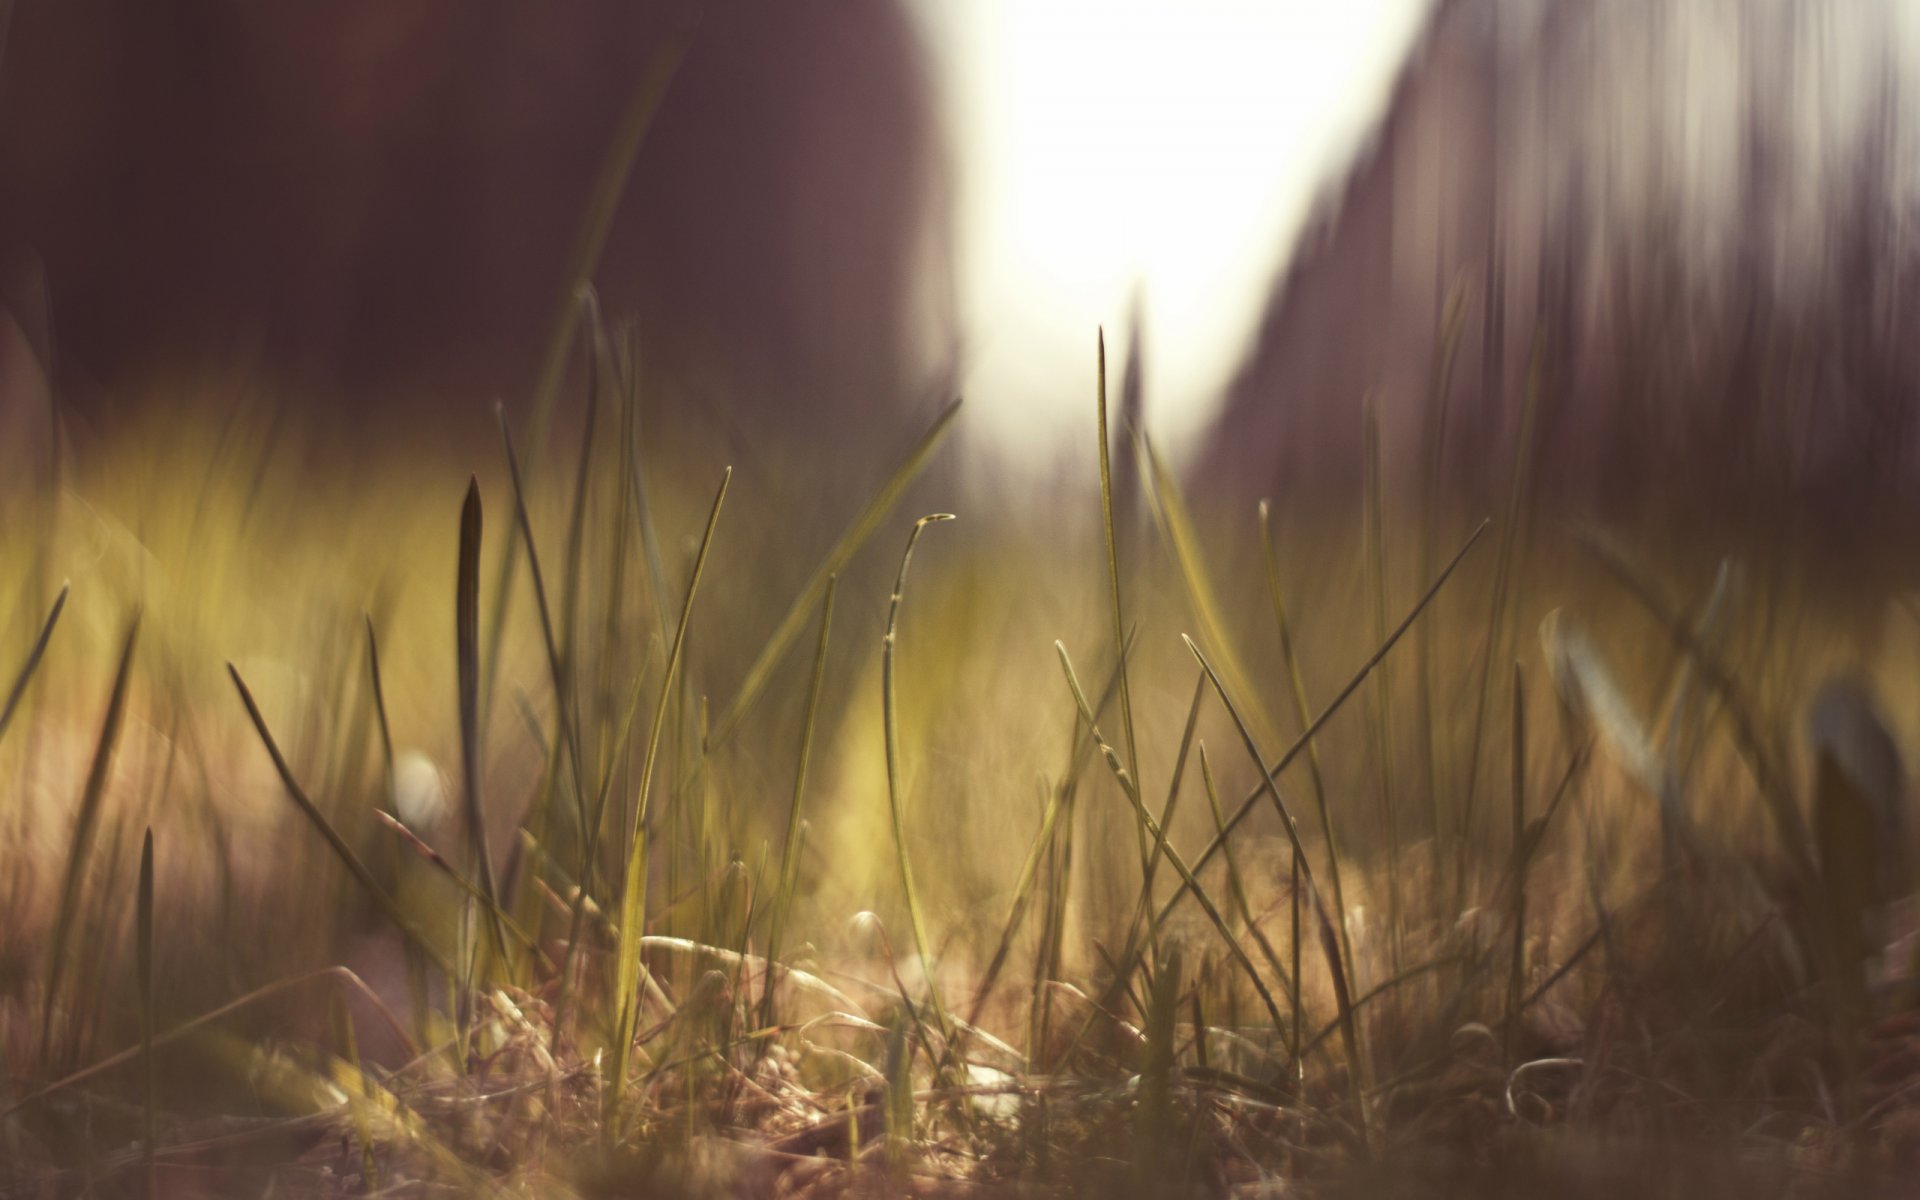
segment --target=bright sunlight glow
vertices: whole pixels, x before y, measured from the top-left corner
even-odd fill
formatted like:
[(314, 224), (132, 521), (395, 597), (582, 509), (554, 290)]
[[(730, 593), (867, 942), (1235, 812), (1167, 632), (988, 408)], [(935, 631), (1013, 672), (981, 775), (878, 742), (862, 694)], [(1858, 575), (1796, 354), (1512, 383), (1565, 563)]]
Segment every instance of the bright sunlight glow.
[(1095, 328), (1107, 326), (1111, 390), (1125, 349), (1128, 315), (1137, 301), (1145, 317), (1147, 418), (1157, 437), (1175, 447), (1204, 425), (1256, 326), (1265, 298), (1322, 185), (1347, 160), (1379, 113), (1426, 8), (1426, 0), (980, 0), (950, 5), (925, 0), (935, 44), (948, 47), (961, 208), (958, 254), (968, 350), (966, 390), (976, 418), (1006, 450), (1036, 466), (1055, 455), (1061, 438), (1083, 429), (1091, 403)]

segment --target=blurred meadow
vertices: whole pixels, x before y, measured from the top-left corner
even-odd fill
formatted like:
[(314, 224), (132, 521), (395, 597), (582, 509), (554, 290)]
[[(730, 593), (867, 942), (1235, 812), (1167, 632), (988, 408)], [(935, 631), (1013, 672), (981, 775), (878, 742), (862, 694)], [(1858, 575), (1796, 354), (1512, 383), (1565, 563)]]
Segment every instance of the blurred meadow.
[[(729, 131), (728, 82), (784, 55), (743, 10), (720, 3), (697, 32), (643, 20), (653, 52), (556, 235), (549, 270), (461, 275), (457, 247), (420, 252), (455, 274), (423, 286), (387, 256), (347, 283), (289, 279), (285, 310), (252, 329), (221, 304), (162, 315), (213, 340), (173, 359), (82, 303), (79, 336), (128, 356), (95, 376), (52, 339), (63, 260), (0, 309), (0, 945), (0, 1195), (1611, 1195), (1903, 1195), (1920, 1163), (1920, 1051), (1908, 756), (1920, 740), (1920, 625), (1896, 306), (1879, 293), (1831, 317), (1874, 327), (1832, 353), (1787, 316), (1688, 315), (1681, 285), (1648, 316), (1643, 246), (1621, 252), (1620, 322), (1596, 334), (1577, 279), (1520, 294), (1469, 245), (1421, 262), (1442, 283), (1380, 319), (1379, 385), (1346, 386), (1371, 342), (1287, 366), (1352, 296), (1314, 290), (1344, 262), (1337, 235), (1293, 263), (1206, 449), (1168, 454), (1140, 397), (1142, 327), (1085, 330), (1074, 437), (1045, 479), (1002, 470), (958, 389), (967, 357), (926, 334), (906, 271), (922, 179), (844, 277), (832, 256), (737, 245), (682, 192), (643, 195), (623, 272), (603, 260), (658, 116), (668, 162), (698, 174), (710, 146), (669, 121), (676, 95)], [(480, 286), (512, 286), (508, 346), (411, 325), (373, 337), (348, 320), (289, 355), (334, 286), (446, 303)], [(704, 247), (750, 283), (766, 255), (765, 309), (630, 281)], [(1750, 354), (1766, 404), (1681, 409)], [(814, 215), (774, 233), (807, 247), (835, 196), (763, 190)], [(1473, 4), (1438, 5), (1433, 45), (1458, 53)], [(407, 372), (338, 364), (429, 341)], [(1261, 391), (1272, 370), (1314, 391), (1296, 404)], [(1413, 59), (1404, 101), (1452, 59)], [(180, 263), (136, 263), (156, 297)]]

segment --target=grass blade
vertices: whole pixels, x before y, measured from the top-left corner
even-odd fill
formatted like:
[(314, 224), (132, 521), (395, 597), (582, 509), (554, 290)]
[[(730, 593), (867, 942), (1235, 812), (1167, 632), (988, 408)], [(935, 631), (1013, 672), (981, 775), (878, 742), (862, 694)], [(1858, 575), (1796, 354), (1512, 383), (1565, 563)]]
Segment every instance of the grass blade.
[(882, 697), (886, 767), (893, 840), (916, 949), (928, 988), (930, 1004), (950, 1051), (953, 1044), (952, 1027), (941, 999), (924, 918), (913, 877), (905, 830), (904, 787), (899, 760), (895, 656), (897, 623), (912, 554), (919, 537), (929, 524), (953, 520), (953, 514), (940, 513), (921, 517), (911, 529), (890, 600), (882, 657)]
[(229, 662), (228, 671), (258, 735), (270, 758), (290, 798), (323, 838), (380, 911), (442, 971), (452, 973), (452, 963), (411, 921), (379, 884), (370, 870), (327, 819), (299, 784), (270, 730), (250, 690), (234, 665)]
[(1137, 786), (1112, 747), (1101, 734), (1064, 644), (1056, 640), (1055, 647), (1070, 689), (1097, 746), (1134, 810), (1135, 816), (1155, 844), (1163, 847), (1168, 860), (1213, 925), (1230, 954), (1246, 974), (1277, 1029), (1285, 1025), (1279, 1008), (1254, 965), (1232, 933), (1210, 896), (1199, 884), (1192, 870), (1165, 837), (1165, 833), (1141, 800)]
[[(1303, 731), (1311, 725), (1311, 712), (1284, 599), (1271, 530), (1269, 504), (1263, 499), (1257, 507), (1269, 592), (1297, 719)], [(1347, 910), (1342, 875), (1342, 857), (1339, 838), (1331, 815), (1317, 744), (1308, 738), (1306, 748), (1309, 778), (1328, 851), (1329, 879), (1337, 911), (1344, 914)], [(1354, 959), (1346, 923), (1344, 919), (1336, 923), (1343, 957), (1350, 979), (1354, 973)]]
[[(781, 860), (777, 891), (772, 910), (765, 956), (770, 965), (777, 961), (797, 878), (803, 803), (811, 762), (816, 719), (825, 671), (837, 577), (829, 577), (822, 604), (820, 630), (804, 714), (798, 763)], [(772, 973), (770, 968), (767, 977), (761, 1017), (762, 1026), (774, 1024), (774, 994)]]
[[(1127, 769), (1138, 780), (1139, 766), (1132, 701), (1125, 656), (1125, 634), (1118, 548), (1114, 514), (1106, 387), (1106, 360), (1103, 328), (1097, 334), (1097, 428), (1100, 493), (1112, 626), (1113, 649), (1118, 670), (1120, 708)], [(1151, 882), (1151, 856), (1140, 829), (1135, 827), (1143, 874)], [(1153, 943), (1157, 957), (1157, 936)]]
[(84, 787), (69, 848), (47, 968), (39, 1060), (43, 1067), (50, 1065), (54, 1016), (78, 911), (87, 862), (97, 830), (108, 774), (120, 734), (141, 618), (137, 612), (129, 622), (123, 640), (110, 697)]
[(1304, 883), (1320, 935), (1319, 940), (1333, 982), (1345, 1047), (1350, 1062), (1349, 1077), (1353, 1090), (1357, 1116), (1364, 1134), (1366, 1121), (1360, 1093), (1362, 1069), (1357, 1030), (1353, 1018), (1350, 986), (1340, 956), (1337, 938), (1313, 876), (1296, 823), (1247, 724), (1214, 668), (1191, 638), (1183, 635), (1183, 641), (1202, 667), (1236, 727), (1249, 754), (1264, 775), (1265, 791), (1279, 814), (1295, 854), (1294, 865), (1300, 877), (1295, 886)]
[(0, 739), (4, 735), (44, 655), (69, 594), (70, 584), (64, 582), (8, 693), (4, 706), (0, 706)]
[(154, 1003), (153, 906), (153, 834), (149, 826), (143, 838), (136, 903), (136, 961), (140, 1002), (140, 1030), (143, 1071), (143, 1168), (148, 1197), (158, 1196), (156, 1157), (156, 1075), (153, 1055)]
[(830, 579), (840, 573), (856, 551), (865, 543), (948, 433), (962, 405), (956, 398), (941, 414), (834, 544), (793, 602), (747, 672), (735, 697), (714, 721), (709, 737), (708, 754), (726, 744), (762, 693), (824, 593)]
[(610, 1145), (619, 1141), (622, 1107), (639, 1006), (640, 950), (644, 932), (649, 841), (648, 824), (650, 789), (665, 720), (682, 656), (693, 607), (733, 470), (729, 466), (723, 473), (697, 553), (651, 723), (638, 789), (632, 838), (625, 869), (614, 977), (616, 1030), (604, 1100), (603, 1137)]
[[(1362, 684), (1374, 668), (1393, 648), (1431, 603), (1490, 525), (1490, 520), (1483, 519), (1403, 620), (1292, 745), (1263, 776), (1226, 822), (1223, 832), (1217, 835), (1195, 861), (1195, 869), (1202, 869), (1223, 846), (1228, 836), (1249, 816), (1272, 785), (1272, 779), (1282, 773)], [(1161, 916), (1162, 921), (1184, 894), (1183, 890), (1176, 890), (1163, 906)]]
[(482, 508), (477, 480), (471, 477), (461, 512), (456, 585), (456, 660), (466, 819), (468, 824), (470, 855), (477, 863), (476, 874), (486, 898), (489, 926), (495, 952), (504, 964), (506, 954), (506, 935), (500, 922), (499, 891), (493, 867), (481, 793), (479, 696), (480, 664), (478, 633), (478, 577), (482, 535)]

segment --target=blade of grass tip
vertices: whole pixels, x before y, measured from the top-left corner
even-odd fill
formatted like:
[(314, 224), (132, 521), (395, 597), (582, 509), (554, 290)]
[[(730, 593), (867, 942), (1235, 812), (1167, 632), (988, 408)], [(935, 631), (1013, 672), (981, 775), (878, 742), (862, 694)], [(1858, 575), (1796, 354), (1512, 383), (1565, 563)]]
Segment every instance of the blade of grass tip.
[(797, 880), (803, 804), (810, 766), (819, 703), (825, 672), (837, 577), (829, 577), (822, 604), (819, 634), (803, 719), (797, 767), (779, 870), (778, 889), (772, 908), (765, 953), (769, 968), (764, 986), (761, 1020), (762, 1027), (774, 1025), (774, 982), (772, 964), (777, 963)]
[(371, 615), (363, 612), (369, 676), (382, 750), (388, 805), (397, 805), (394, 745), (380, 666), (376, 633)]
[(715, 720), (710, 740), (712, 751), (725, 745), (766, 688), (773, 672), (799, 634), (824, 591), (829, 578), (841, 572), (853, 555), (869, 538), (948, 433), (963, 403), (957, 398), (949, 404), (838, 539), (807, 581), (747, 672), (737, 694)]
[(0, 739), (4, 736), (44, 655), (70, 592), (70, 583), (63, 583), (8, 693), (4, 706), (0, 708)]
[(481, 735), (479, 709), (480, 663), (478, 631), (478, 579), (482, 532), (482, 505), (476, 478), (471, 477), (461, 511), (456, 586), (456, 661), (465, 803), (471, 857), (477, 861), (477, 875), (486, 898), (489, 931), (500, 962), (506, 961), (507, 939), (500, 921), (499, 892), (492, 862), (481, 791)]
[[(1391, 663), (1383, 662), (1373, 674), (1372, 736), (1388, 860), (1387, 895), (1390, 970), (1397, 974), (1402, 964), (1404, 932), (1401, 911), (1400, 831), (1394, 783), (1393, 755)], [(1364, 539), (1366, 547), (1366, 571), (1375, 645), (1385, 639), (1387, 615), (1383, 484), (1376, 394), (1368, 392), (1363, 399), (1366, 484), (1365, 488)]]
[[(1270, 779), (1282, 773), (1362, 684), (1377, 664), (1388, 654), (1431, 603), (1490, 525), (1490, 520), (1482, 520), (1398, 626), (1361, 666), (1329, 703), (1247, 795), (1226, 822), (1224, 832), (1214, 838), (1195, 861), (1196, 870), (1203, 868), (1221, 848), (1234, 830), (1252, 813), (1271, 786)], [(1162, 906), (1162, 920), (1184, 895), (1184, 890), (1177, 890)]]
[(1192, 638), (1182, 634), (1182, 640), (1203, 669), (1241, 737), (1247, 751), (1264, 776), (1265, 794), (1271, 798), (1295, 853), (1295, 865), (1301, 876), (1295, 886), (1304, 886), (1318, 928), (1320, 945), (1333, 983), (1337, 1007), (1342, 1024), (1343, 1040), (1350, 1064), (1349, 1078), (1362, 1135), (1366, 1139), (1368, 1122), (1362, 1101), (1361, 1077), (1363, 1069), (1357, 1030), (1353, 1017), (1350, 987), (1340, 957), (1337, 939), (1319, 891), (1294, 818), (1246, 722), (1209, 661)]
[(650, 788), (674, 684), (679, 669), (693, 607), (732, 474), (731, 466), (724, 470), (697, 553), (651, 723), (637, 793), (633, 838), (627, 859), (620, 908), (621, 916), (614, 974), (616, 1031), (603, 1102), (603, 1136), (609, 1145), (619, 1142), (626, 1081), (638, 1015), (641, 939), (644, 934), (649, 840), (647, 829)]
[[(1304, 731), (1312, 724), (1311, 712), (1285, 603), (1271, 529), (1269, 503), (1262, 499), (1257, 507), (1269, 591), (1297, 720)], [(1340, 842), (1331, 814), (1317, 743), (1308, 738), (1305, 742), (1309, 777), (1328, 852), (1329, 878), (1337, 911), (1344, 914), (1348, 911), (1345, 900)], [(1354, 957), (1344, 915), (1336, 925), (1343, 960), (1350, 978), (1354, 976)]]
[(918, 519), (910, 532), (890, 600), (882, 657), (882, 696), (886, 769), (893, 843), (916, 948), (928, 989), (930, 1005), (950, 1054), (954, 1046), (953, 1027), (941, 998), (922, 907), (916, 890), (906, 835), (904, 783), (901, 777), (898, 725), (895, 655), (897, 640), (897, 624), (913, 550), (921, 534), (929, 525), (955, 519), (953, 514), (935, 513)]
[(69, 849), (46, 972), (45, 998), (39, 1060), (43, 1069), (51, 1064), (52, 1034), (63, 975), (81, 899), (81, 891), (91, 847), (95, 837), (110, 768), (120, 733), (141, 619), (137, 611), (129, 621), (124, 637), (108, 704), (84, 786)]
[[(534, 385), (528, 421), (529, 461), (538, 464), (544, 457), (554, 407), (577, 329), (581, 294), (595, 273), (617, 208), (648, 130), (692, 41), (695, 29), (689, 23), (674, 31), (651, 59), (640, 78), (601, 161), (568, 257), (561, 293), (546, 340), (545, 355)], [(509, 542), (496, 577), (493, 612), (488, 641), (488, 661), (497, 662), (517, 559), (513, 542)]]
[(1506, 1008), (1505, 1039), (1505, 1060), (1510, 1063), (1515, 1061), (1515, 1043), (1518, 1027), (1518, 1009), (1524, 986), (1526, 914), (1526, 872), (1521, 865), (1527, 855), (1527, 842), (1525, 812), (1526, 752), (1525, 692), (1521, 664), (1517, 660), (1513, 667), (1512, 760), (1512, 851), (1515, 863), (1512, 909), (1513, 938)]
[(258, 736), (267, 751), (286, 792), (381, 912), (443, 972), (452, 972), (453, 964), (411, 921), (379, 884), (369, 869), (322, 813), (298, 782), (270, 730), (250, 690), (235, 666), (228, 662), (227, 669)]
[[(1106, 360), (1103, 329), (1097, 331), (1097, 428), (1100, 495), (1112, 624), (1111, 630), (1115, 660), (1119, 667), (1119, 696), (1127, 769), (1137, 780), (1139, 768), (1133, 711), (1125, 659), (1125, 632), (1118, 548), (1113, 505), (1106, 385)], [(1150, 875), (1150, 854), (1141, 829), (1136, 824), (1136, 837), (1143, 876)], [(1157, 935), (1153, 942), (1156, 961), (1158, 956)]]
[(1184, 860), (1165, 838), (1163, 832), (1140, 798), (1137, 786), (1122, 764), (1113, 748), (1100, 733), (1064, 644), (1056, 640), (1055, 647), (1070, 689), (1097, 746), (1139, 821), (1156, 844), (1163, 845), (1167, 859), (1210, 921), (1236, 963), (1246, 974), (1270, 1015), (1276, 1029), (1285, 1025), (1280, 1010), (1252, 962), (1231, 932), (1217, 907)]
[(143, 1167), (148, 1196), (158, 1196), (156, 1154), (156, 1074), (153, 1053), (154, 1018), (153, 903), (153, 834), (150, 826), (144, 834), (139, 874), (136, 916), (136, 960), (140, 1001), (140, 1032), (143, 1069)]

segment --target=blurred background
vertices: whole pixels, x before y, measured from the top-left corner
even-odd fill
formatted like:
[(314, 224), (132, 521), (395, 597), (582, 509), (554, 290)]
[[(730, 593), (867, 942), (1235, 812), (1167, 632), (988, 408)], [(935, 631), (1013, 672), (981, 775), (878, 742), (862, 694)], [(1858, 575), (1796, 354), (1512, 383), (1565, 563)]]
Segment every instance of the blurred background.
[[(1912, 544), (1919, 525), (1920, 9), (1904, 0), (587, 0), (556, 6), (501, 0), (0, 0), (0, 673), (24, 660), (64, 580), (72, 599), (1, 758), (23, 804), (0, 812), (14, 930), (0, 937), (0, 1048), (30, 1060), (47, 1001), (38, 981), (64, 860), (94, 953), (76, 981), (125, 975), (126, 880), (142, 826), (158, 823), (163, 893), (215, 918), (166, 949), (169, 1013), (192, 1014), (346, 949), (389, 991), (396, 943), (286, 799), (222, 669), (235, 662), (313, 793), (389, 875), (411, 863), (372, 814), (401, 800), (374, 718), (368, 640), (379, 638), (387, 721), (422, 795), (460, 796), (452, 631), (456, 517), (470, 475), (484, 496), (485, 803), (498, 857), (550, 891), (623, 876), (579, 826), (594, 788), (636, 804), (637, 728), (664, 719), (656, 892), (705, 898), (660, 927), (718, 939), (744, 877), (764, 888), (788, 822), (825, 575), (840, 575), (795, 925), (827, 962), (855, 962), (844, 918), (873, 907), (902, 947), (877, 662), (901, 546), (914, 516), (959, 511), (928, 534), (901, 620), (903, 787), (944, 935), (982, 959), (1043, 809), (1089, 771), (1079, 857), (1050, 842), (1052, 970), (1087, 967), (1133, 909), (1139, 856), (1122, 799), (1080, 738), (1052, 642), (1065, 638), (1091, 691), (1117, 658), (1095, 461), (1096, 331), (1105, 327), (1116, 525), (1141, 728), (1135, 777), (1168, 782), (1195, 679), (1181, 631), (1210, 650), (1270, 755), (1341, 689), (1486, 514), (1497, 521), (1408, 645), (1319, 736), (1315, 780), (1356, 867), (1351, 922), (1371, 982), (1387, 974), (1378, 912), (1397, 901), (1399, 855), (1507, 845), (1474, 793), (1507, 762), (1504, 662), (1525, 663), (1539, 789), (1568, 750), (1536, 632), (1554, 604), (1577, 606), (1633, 703), (1690, 722), (1668, 631), (1574, 535), (1600, 522), (1753, 686), (1758, 726), (1792, 763), (1810, 684), (1842, 668), (1878, 684), (1904, 746), (1920, 735)], [(98, 847), (73, 833), (122, 636), (137, 612), (143, 629)], [(1704, 822), (1753, 842), (1752, 792), (1724, 738), (1700, 753)], [(679, 677), (661, 678), (723, 465), (735, 467)], [(1193, 727), (1216, 747), (1223, 795), (1256, 779), (1233, 724), (1211, 702)], [(125, 1039), (128, 1013), (64, 1010), (71, 1062)], [(1276, 896), (1289, 859), (1266, 812), (1249, 827), (1249, 886)], [(306, 940), (250, 899), (278, 888), (331, 897)], [(1640, 783), (1616, 771), (1593, 785), (1624, 825), (1651, 825)], [(916, 442), (964, 394), (950, 437), (920, 463)], [(534, 937), (558, 938), (555, 914), (522, 888)], [(1209, 813), (1187, 800), (1176, 840), (1210, 837)], [(1274, 624), (1283, 591), (1300, 638), (1284, 653)], [(523, 481), (507, 472), (501, 428), (518, 438)], [(533, 592), (525, 545), (539, 544), (546, 595)], [(1271, 499), (1272, 575), (1254, 514)], [(1432, 893), (1435, 940), (1461, 915)]]
[[(1678, 471), (1731, 508), (1782, 481), (1834, 505), (1910, 491), (1913, 359), (1904, 330), (1914, 192), (1920, 19), (1898, 1), (1369, 0), (1351, 5), (1052, 1), (580, 4), (564, 12), (419, 0), (278, 11), (236, 3), (15, 0), (0, 91), (0, 242), (10, 394), (23, 390), (23, 354), (42, 359), (78, 426), (154, 403), (155, 379), (245, 377), (315, 419), (341, 413), (362, 445), (407, 427), (456, 436), (527, 405), (596, 174), (630, 101), (676, 30), (698, 29), (647, 134), (591, 272), (605, 311), (637, 322), (649, 372), (672, 385), (671, 420), (693, 412), (737, 444), (748, 427), (832, 440), (922, 425), (945, 394), (968, 393), (974, 472), (1050, 471), (1085, 423), (1093, 330), (1104, 323), (1117, 364), (1132, 355), (1146, 422), (1199, 479), (1250, 495), (1281, 487), (1348, 489), (1361, 464), (1361, 396), (1374, 392), (1389, 456), (1415, 464), (1437, 445), (1464, 474), (1504, 461), (1538, 357), (1541, 442), (1562, 491), (1585, 502), (1638, 494)], [(1449, 297), (1457, 300), (1448, 405), (1434, 394)]]

